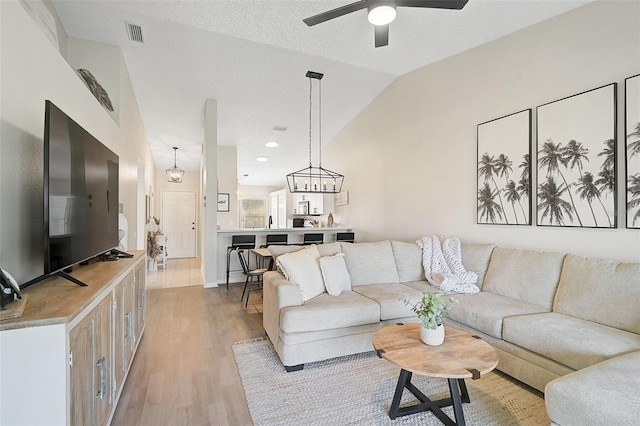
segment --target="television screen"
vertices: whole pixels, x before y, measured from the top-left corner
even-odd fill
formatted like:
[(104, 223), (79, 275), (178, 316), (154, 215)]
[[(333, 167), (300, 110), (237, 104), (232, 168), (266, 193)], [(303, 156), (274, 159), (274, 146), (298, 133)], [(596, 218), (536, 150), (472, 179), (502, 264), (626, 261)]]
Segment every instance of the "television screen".
[(45, 274), (51, 274), (108, 251), (118, 246), (118, 175), (119, 157), (110, 150), (51, 102), (46, 100), (45, 111), (44, 155), (44, 194)]

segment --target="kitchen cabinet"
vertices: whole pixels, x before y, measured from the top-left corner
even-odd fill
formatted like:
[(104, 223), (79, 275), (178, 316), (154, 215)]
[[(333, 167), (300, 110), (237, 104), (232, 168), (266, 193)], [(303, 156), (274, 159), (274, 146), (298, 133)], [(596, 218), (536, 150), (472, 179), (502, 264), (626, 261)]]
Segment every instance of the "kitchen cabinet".
[(302, 194), (294, 194), (294, 204), (293, 209), (296, 209), (296, 214), (300, 214), (297, 207), (299, 202), (305, 201), (309, 201), (309, 211), (308, 215), (320, 215), (324, 214), (324, 195), (320, 193), (306, 193)]
[(60, 277), (51, 277), (25, 289), (21, 294), (29, 298), (22, 317), (0, 322), (0, 358), (8, 368), (2, 370), (2, 389), (11, 391), (0, 392), (0, 424), (104, 426), (110, 422), (144, 329), (145, 311), (145, 251), (130, 251), (135, 257), (114, 262), (101, 262), (75, 267), (71, 275), (88, 285), (82, 288)]

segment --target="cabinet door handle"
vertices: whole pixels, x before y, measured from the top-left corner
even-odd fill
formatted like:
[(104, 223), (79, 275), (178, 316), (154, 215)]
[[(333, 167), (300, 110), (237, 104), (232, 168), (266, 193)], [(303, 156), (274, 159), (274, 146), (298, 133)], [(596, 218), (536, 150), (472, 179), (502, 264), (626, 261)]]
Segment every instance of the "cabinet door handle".
[(124, 337), (127, 338), (130, 336), (131, 332), (131, 320), (130, 322), (131, 313), (129, 312), (124, 315), (125, 325), (125, 331), (124, 329), (125, 334)]
[(96, 399), (100, 399), (100, 400), (104, 399), (106, 391), (106, 361), (104, 355), (96, 364), (100, 371), (99, 389), (96, 395)]

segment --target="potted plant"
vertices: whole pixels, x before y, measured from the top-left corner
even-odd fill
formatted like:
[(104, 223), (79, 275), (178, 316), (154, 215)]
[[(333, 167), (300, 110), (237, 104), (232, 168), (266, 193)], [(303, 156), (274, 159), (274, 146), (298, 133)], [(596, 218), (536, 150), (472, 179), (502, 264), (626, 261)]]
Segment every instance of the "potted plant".
[(403, 299), (405, 305), (411, 306), (411, 310), (418, 315), (420, 325), (420, 333), (421, 339), (425, 344), (435, 346), (442, 344), (444, 340), (444, 329), (443, 322), (447, 315), (448, 311), (454, 307), (459, 301), (452, 297), (447, 301), (444, 300), (442, 294), (436, 293), (424, 293), (421, 300), (414, 304), (409, 300)]
[(148, 231), (147, 236), (147, 249), (149, 261), (148, 270), (151, 272), (157, 270), (157, 266), (156, 260), (161, 251), (160, 246), (158, 243), (158, 236), (162, 234), (159, 226), (160, 220), (153, 216), (153, 221), (156, 225), (151, 225)]

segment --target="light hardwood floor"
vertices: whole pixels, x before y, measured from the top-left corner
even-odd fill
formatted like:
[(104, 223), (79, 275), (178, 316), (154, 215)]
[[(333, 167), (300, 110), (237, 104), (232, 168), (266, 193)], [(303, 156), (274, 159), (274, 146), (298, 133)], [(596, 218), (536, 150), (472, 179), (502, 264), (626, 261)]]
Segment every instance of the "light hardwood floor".
[(166, 268), (157, 268), (158, 271), (148, 272), (146, 282), (147, 289), (153, 289), (170, 288), (190, 286), (203, 286), (204, 284), (200, 270), (201, 266), (200, 258), (183, 258), (179, 259), (168, 259)]
[[(205, 289), (201, 285), (173, 288), (173, 280), (163, 281), (166, 288), (147, 288), (147, 314), (145, 331), (114, 416), (112, 425), (252, 425), (231, 347), (233, 343), (254, 338), (266, 337), (262, 324), (262, 303), (261, 292), (253, 293), (247, 310), (240, 301), (243, 284), (232, 284), (228, 292), (224, 287)], [(199, 265), (191, 271), (199, 274)]]

